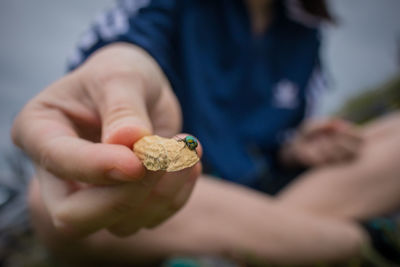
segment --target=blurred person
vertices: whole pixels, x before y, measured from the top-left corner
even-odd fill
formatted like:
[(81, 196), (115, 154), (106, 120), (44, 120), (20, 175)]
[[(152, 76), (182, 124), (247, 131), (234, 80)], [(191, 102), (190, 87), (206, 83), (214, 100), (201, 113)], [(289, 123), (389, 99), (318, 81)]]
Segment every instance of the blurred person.
[[(33, 222), (39, 235), (52, 251), (65, 259), (86, 264), (151, 264), (174, 254), (209, 254), (240, 258), (249, 254), (266, 261), (283, 264), (341, 260), (359, 254), (369, 240), (359, 222), (394, 211), (399, 206), (400, 170), (396, 160), (400, 155), (400, 117), (396, 114), (359, 128), (349, 122), (334, 118), (317, 121), (305, 119), (312, 104), (312, 96), (321, 86), (320, 38), (319, 27), (323, 21), (333, 21), (323, 1), (281, 1), (265, 0), (203, 1), (153, 1), (121, 1), (117, 7), (104, 15), (82, 40), (70, 66), (71, 72), (47, 88), (27, 104), (16, 119), (12, 133), (14, 142), (28, 153), (36, 165), (36, 178), (32, 181), (29, 199)], [(201, 163), (183, 171), (172, 173), (146, 171), (131, 149), (132, 145), (143, 136), (150, 134), (172, 137), (181, 131), (192, 133), (203, 143), (196, 152), (203, 157), (205, 175), (201, 175)]]

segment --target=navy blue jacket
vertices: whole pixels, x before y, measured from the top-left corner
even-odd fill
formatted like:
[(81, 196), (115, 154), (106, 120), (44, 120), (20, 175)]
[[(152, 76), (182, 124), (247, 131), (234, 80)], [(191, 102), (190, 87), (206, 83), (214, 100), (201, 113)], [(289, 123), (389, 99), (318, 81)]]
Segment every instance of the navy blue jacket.
[(75, 68), (95, 50), (110, 43), (121, 41), (135, 44), (145, 49), (159, 64), (169, 79), (182, 107), (184, 121), (183, 130), (198, 137), (204, 148), (203, 162), (206, 170), (223, 178), (256, 188), (262, 179), (275, 168), (275, 154), (287, 134), (299, 124), (305, 115), (312, 74), (319, 67), (319, 41), (317, 28), (304, 25), (289, 17), (288, 10), (283, 1), (276, 1), (273, 20), (267, 31), (263, 35), (255, 36), (251, 31), (250, 19), (243, 0), (166, 0), (138, 1), (119, 1), (115, 8), (99, 17), (92, 29), (84, 36), (71, 63), (71, 69)]

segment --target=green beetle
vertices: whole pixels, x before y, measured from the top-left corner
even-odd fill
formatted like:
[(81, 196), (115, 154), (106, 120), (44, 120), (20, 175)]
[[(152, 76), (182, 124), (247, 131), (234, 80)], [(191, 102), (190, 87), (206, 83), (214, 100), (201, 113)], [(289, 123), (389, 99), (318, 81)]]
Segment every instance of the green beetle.
[(181, 139), (181, 138), (177, 140), (179, 142), (180, 141), (184, 142), (187, 147), (191, 150), (194, 150), (197, 154), (196, 149), (198, 145), (198, 143), (197, 139), (192, 136), (187, 136), (183, 139)]

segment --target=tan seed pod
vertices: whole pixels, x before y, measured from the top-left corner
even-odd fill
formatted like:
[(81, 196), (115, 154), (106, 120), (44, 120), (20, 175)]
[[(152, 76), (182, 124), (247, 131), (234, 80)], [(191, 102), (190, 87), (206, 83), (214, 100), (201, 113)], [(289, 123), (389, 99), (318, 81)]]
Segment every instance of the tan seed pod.
[(190, 150), (185, 143), (173, 138), (165, 138), (155, 135), (143, 137), (134, 144), (133, 151), (139, 158), (147, 169), (153, 171), (163, 170), (169, 172), (178, 171), (192, 166), (199, 161), (199, 158), (194, 150)]

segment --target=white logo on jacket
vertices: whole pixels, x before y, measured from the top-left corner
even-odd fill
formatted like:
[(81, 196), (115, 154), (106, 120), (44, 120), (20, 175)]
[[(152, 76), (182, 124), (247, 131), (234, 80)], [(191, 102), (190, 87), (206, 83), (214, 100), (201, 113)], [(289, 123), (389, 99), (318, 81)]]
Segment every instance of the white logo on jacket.
[(274, 107), (281, 108), (292, 109), (296, 108), (299, 104), (298, 93), (299, 95), (299, 89), (297, 85), (290, 81), (286, 79), (284, 79), (280, 81), (273, 87), (272, 94), (272, 104)]

